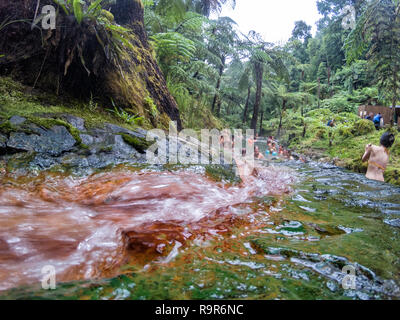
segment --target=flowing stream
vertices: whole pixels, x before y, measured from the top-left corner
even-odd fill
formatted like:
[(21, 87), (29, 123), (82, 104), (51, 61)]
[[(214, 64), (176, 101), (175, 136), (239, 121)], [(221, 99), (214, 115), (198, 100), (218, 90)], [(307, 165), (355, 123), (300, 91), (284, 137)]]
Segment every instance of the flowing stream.
[[(368, 180), (361, 175), (331, 166), (317, 163), (266, 161), (258, 177), (243, 184), (216, 182), (207, 175), (201, 166), (171, 171), (154, 172), (123, 167), (84, 178), (47, 173), (32, 177), (2, 177), (0, 189), (0, 298), (32, 298), (131, 299), (222, 299), (239, 298), (262, 299), (400, 299), (400, 188)], [(42, 268), (49, 265), (55, 267), (58, 287), (52, 292), (41, 289)], [(355, 270), (355, 288), (343, 288), (344, 269), (347, 265)]]

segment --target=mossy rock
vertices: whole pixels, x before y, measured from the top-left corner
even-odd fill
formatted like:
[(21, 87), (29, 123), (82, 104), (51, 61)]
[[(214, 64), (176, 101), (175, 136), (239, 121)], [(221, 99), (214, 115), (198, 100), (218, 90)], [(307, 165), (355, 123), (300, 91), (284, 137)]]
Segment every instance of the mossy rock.
[(86, 149), (88, 147), (82, 143), (82, 140), (80, 136), (80, 131), (76, 128), (67, 122), (63, 120), (56, 118), (57, 119), (49, 118), (43, 118), (31, 116), (27, 119), (31, 122), (41, 127), (48, 129), (50, 129), (55, 126), (64, 126), (69, 132), (75, 140), (79, 146)]
[(346, 168), (353, 171), (360, 173), (366, 173), (368, 169), (368, 163), (366, 162), (363, 163), (361, 158), (357, 159), (347, 160), (346, 163)]
[(367, 120), (363, 119), (361, 119), (355, 123), (352, 129), (352, 133), (356, 136), (359, 136), (366, 135), (375, 131), (376, 129), (372, 121)]
[(392, 168), (388, 167), (385, 173), (385, 181), (392, 184), (400, 186), (400, 168)]
[(0, 133), (2, 133), (8, 135), (13, 132), (17, 131), (17, 128), (10, 123), (9, 121), (6, 121), (0, 124)]
[(152, 143), (147, 141), (144, 139), (130, 135), (125, 133), (118, 133), (123, 139), (126, 143), (130, 145), (134, 148), (140, 153), (145, 154), (147, 149), (152, 145)]
[(12, 155), (10, 159), (7, 160), (7, 162), (6, 167), (8, 172), (13, 172), (20, 169), (24, 169), (28, 168), (30, 163), (35, 159), (36, 153), (34, 152), (27, 152), (25, 153), (18, 153), (14, 155)]

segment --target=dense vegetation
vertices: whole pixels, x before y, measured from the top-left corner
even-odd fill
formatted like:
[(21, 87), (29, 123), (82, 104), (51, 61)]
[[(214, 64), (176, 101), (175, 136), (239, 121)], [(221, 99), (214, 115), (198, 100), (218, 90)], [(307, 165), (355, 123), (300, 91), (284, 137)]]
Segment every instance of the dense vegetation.
[[(263, 122), (275, 118), (280, 118), (288, 112), (305, 112), (320, 108), (328, 109), (336, 113), (345, 112), (355, 112), (358, 105), (368, 103), (387, 105), (396, 105), (398, 99), (399, 51), (399, 3), (390, 0), (358, 1), (328, 0), (317, 1), (318, 9), (323, 17), (318, 23), (318, 32), (314, 38), (311, 33), (311, 27), (302, 21), (297, 21), (291, 39), (283, 46), (267, 43), (254, 31), (247, 35), (241, 34), (234, 21), (227, 17), (220, 17), (215, 20), (209, 18), (210, 9), (218, 11), (222, 3), (217, 1), (186, 1), (182, 0), (166, 1), (145, 1), (145, 25), (156, 50), (159, 63), (168, 80), (168, 86), (178, 103), (187, 126), (193, 127), (205, 125), (210, 120), (209, 113), (235, 127), (247, 127), (269, 129)], [(348, 13), (342, 13), (346, 5), (355, 5), (357, 24), (354, 30), (342, 27), (342, 22)], [(206, 3), (209, 10), (203, 10), (201, 5)]]
[[(395, 106), (399, 99), (400, 59), (400, 3), (395, 0), (317, 0), (318, 11), (322, 15), (315, 37), (311, 33), (311, 27), (303, 21), (296, 21), (290, 40), (283, 45), (268, 43), (255, 31), (245, 34), (241, 33), (237, 24), (230, 18), (217, 15), (225, 4), (235, 7), (235, 1), (219, 0), (146, 0), (140, 1), (120, 0), (50, 1), (59, 5), (59, 14), (76, 17), (69, 24), (78, 25), (82, 35), (62, 34), (69, 41), (60, 48), (60, 42), (53, 46), (57, 39), (44, 39), (42, 57), (29, 64), (40, 67), (40, 73), (27, 83), (35, 87), (42, 81), (49, 81), (58, 93), (60, 78), (42, 75), (60, 72), (67, 93), (73, 83), (81, 83), (75, 90), (86, 90), (84, 97), (89, 105), (95, 105), (125, 122), (136, 125), (166, 127), (169, 119), (178, 120), (178, 126), (197, 129), (204, 128), (252, 128), (263, 134), (278, 136), (294, 148), (301, 148), (308, 137), (327, 145), (314, 148), (327, 155), (344, 140), (337, 138), (342, 136), (353, 141), (355, 136), (351, 126), (357, 122), (355, 115), (358, 106), (364, 104)], [(348, 5), (355, 7), (356, 25), (352, 28), (345, 28), (342, 23), (349, 13), (342, 10)], [(323, 135), (327, 119), (336, 115), (339, 125), (333, 134)], [(0, 32), (7, 34), (13, 24), (19, 28), (27, 22), (7, 19), (0, 24)], [(62, 61), (56, 61), (56, 70), (46, 67), (53, 65), (47, 50), (55, 50)], [(126, 14), (132, 3), (140, 11), (135, 19)], [(3, 51), (0, 60), (9, 65), (10, 54)], [(106, 78), (98, 71), (105, 65), (114, 67), (106, 67)], [(143, 23), (147, 37), (138, 28), (138, 23)], [(17, 60), (19, 66), (28, 64)], [(33, 10), (37, 1), (31, 1)], [(72, 81), (74, 77), (82, 81)], [(358, 153), (351, 156), (359, 158)], [(3, 42), (2, 48), (8, 48)]]
[[(317, 0), (318, 9), (323, 18), (319, 21), (316, 37), (311, 36), (311, 27), (303, 21), (297, 21), (290, 39), (285, 45), (267, 44), (255, 30), (245, 35), (240, 32), (236, 23), (228, 17), (209, 18), (220, 11), (223, 5), (235, 5), (235, 1), (219, 0), (143, 0), (144, 12), (144, 22), (151, 48), (166, 79), (168, 88), (178, 104), (185, 127), (199, 128), (226, 125), (238, 127), (268, 130), (265, 122), (274, 118), (282, 119), (288, 112), (300, 112), (302, 117), (306, 112), (319, 108), (328, 109), (335, 113), (354, 112), (358, 105), (367, 103), (387, 105), (396, 105), (399, 93), (399, 57), (400, 37), (399, 2), (394, 0), (355, 1), (351, 0)], [(126, 53), (136, 56), (133, 60), (143, 60), (142, 52), (137, 51), (138, 42), (137, 35), (131, 33), (121, 9), (128, 10), (126, 2), (138, 2), (121, 0), (94, 1), (52, 0), (52, 4), (59, 4), (59, 15), (74, 16), (74, 21), (68, 23), (78, 25), (83, 35), (69, 35), (60, 54), (64, 55), (58, 68), (66, 75), (83, 77), (73, 69), (75, 63), (80, 64), (81, 69), (91, 77), (98, 74), (102, 65), (98, 57), (91, 62), (85, 51), (89, 45), (94, 50), (106, 51), (107, 63), (119, 68), (127, 63)], [(348, 5), (355, 6), (357, 23), (354, 29), (343, 27), (342, 23), (348, 13), (342, 11)], [(21, 29), (28, 21), (11, 21), (7, 19), (0, 24), (0, 31), (6, 36), (12, 24)], [(152, 118), (151, 102), (146, 96), (148, 108), (136, 108), (136, 112), (145, 118)], [(13, 56), (2, 53), (3, 63), (7, 64), (18, 55)], [(87, 37), (95, 31), (95, 44)], [(39, 60), (45, 69), (51, 62)], [(87, 96), (95, 89), (89, 86)], [(125, 22), (126, 27), (119, 26)]]
[[(343, 158), (342, 164), (361, 172), (365, 169), (360, 160), (365, 144), (370, 142), (379, 143), (379, 133), (374, 132), (372, 123), (360, 122), (357, 113), (358, 106), (365, 104), (395, 106), (399, 99), (400, 5), (398, 1), (386, 0), (363, 1), (329, 0), (317, 1), (318, 11), (324, 17), (319, 21), (316, 37), (311, 36), (311, 27), (303, 21), (296, 21), (291, 38), (285, 45), (267, 44), (255, 30), (246, 35), (239, 32), (235, 22), (228, 17), (210, 18), (210, 10), (199, 10), (199, 3), (208, 3), (211, 10), (218, 11), (220, 2), (206, 1), (195, 2), (182, 0), (166, 1), (145, 1), (145, 22), (150, 38), (153, 42), (161, 68), (166, 76), (169, 89), (178, 103), (184, 123), (189, 127), (200, 128), (212, 126), (227, 126), (237, 128), (254, 128), (261, 134), (278, 136), (285, 143), (296, 149), (305, 150), (311, 146), (320, 155)], [(356, 24), (351, 28), (345, 28), (342, 23), (350, 14), (343, 9), (349, 4), (355, 8)], [(398, 155), (394, 151), (391, 171), (387, 173), (389, 180), (398, 182)], [(327, 121), (335, 117), (338, 126), (330, 132), (326, 126)], [(358, 128), (365, 125), (367, 129)]]

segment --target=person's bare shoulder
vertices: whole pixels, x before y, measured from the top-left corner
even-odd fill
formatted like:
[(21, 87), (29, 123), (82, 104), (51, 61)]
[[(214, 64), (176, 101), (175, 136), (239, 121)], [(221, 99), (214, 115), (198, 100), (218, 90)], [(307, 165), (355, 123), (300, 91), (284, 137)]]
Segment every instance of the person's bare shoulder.
[(371, 147), (372, 153), (376, 153), (380, 151), (381, 148), (378, 146), (372, 145), (372, 149)]

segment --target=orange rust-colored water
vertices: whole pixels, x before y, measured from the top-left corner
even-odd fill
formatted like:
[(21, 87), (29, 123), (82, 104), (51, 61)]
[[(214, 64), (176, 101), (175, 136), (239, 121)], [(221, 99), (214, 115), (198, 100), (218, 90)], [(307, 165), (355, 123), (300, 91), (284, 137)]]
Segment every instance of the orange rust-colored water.
[(121, 273), (120, 266), (134, 262), (144, 264), (162, 256), (166, 259), (181, 246), (197, 238), (227, 233), (236, 221), (246, 219), (240, 216), (250, 212), (236, 209), (243, 203), (251, 207), (252, 198), (287, 193), (293, 180), (291, 172), (273, 168), (264, 168), (257, 178), (250, 179), (246, 184), (232, 186), (210, 180), (205, 175), (186, 171), (174, 172), (132, 172), (128, 170), (117, 170), (112, 172), (96, 174), (87, 178), (66, 177), (58, 175), (44, 174), (34, 178), (3, 178), (0, 187), (0, 291), (26, 284), (39, 283), (43, 276), (41, 272), (44, 266), (50, 265), (56, 268), (58, 282), (110, 277)]

